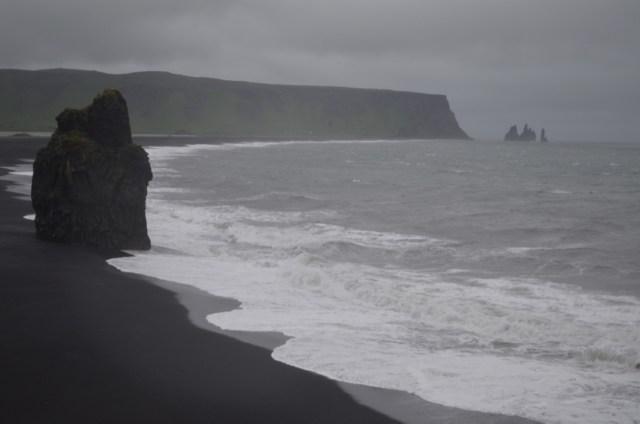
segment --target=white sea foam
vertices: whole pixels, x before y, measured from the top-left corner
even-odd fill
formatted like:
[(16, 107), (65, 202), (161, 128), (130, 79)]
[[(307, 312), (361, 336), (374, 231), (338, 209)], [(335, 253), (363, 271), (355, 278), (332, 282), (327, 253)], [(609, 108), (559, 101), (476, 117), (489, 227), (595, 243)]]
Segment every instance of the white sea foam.
[[(414, 271), (395, 267), (333, 261), (321, 254), (315, 255), (313, 247), (327, 243), (350, 243), (368, 248), (401, 249), (439, 245), (455, 248), (455, 242), (428, 237), (356, 229), (330, 223), (336, 214), (330, 211), (292, 212), (257, 210), (237, 205), (216, 206), (175, 204), (161, 199), (161, 189), (148, 202), (149, 233), (157, 249), (130, 257), (109, 260), (111, 264), (121, 269), (195, 286), (216, 295), (237, 298), (243, 308), (207, 317), (211, 323), (228, 330), (279, 331), (292, 337), (286, 344), (276, 349), (272, 355), (278, 360), (340, 380), (408, 391), (434, 402), (469, 409), (518, 415), (550, 423), (635, 423), (640, 415), (640, 378), (635, 366), (640, 360), (640, 299), (585, 291), (574, 287), (536, 279), (512, 278), (479, 278), (462, 269)], [(151, 158), (172, 157), (160, 149)], [(515, 254), (526, 253), (528, 248), (511, 248)]]
[(10, 172), (0, 178), (4, 180), (9, 181), (12, 183), (6, 190), (12, 193), (18, 194), (25, 200), (30, 200), (31, 181), (33, 173), (32, 166), (32, 162), (28, 160), (28, 162), (17, 164), (13, 166), (3, 167)]
[[(225, 329), (283, 332), (295, 338), (274, 352), (275, 359), (346, 381), (406, 390), (434, 402), (476, 410), (517, 414), (550, 422), (631, 422), (620, 418), (640, 412), (632, 396), (640, 396), (640, 385), (633, 367), (640, 359), (640, 304), (636, 299), (585, 293), (573, 288), (534, 280), (471, 279), (464, 281), (448, 280), (447, 275), (328, 262), (321, 258), (290, 252), (293, 246), (337, 238), (374, 246), (426, 242), (401, 235), (350, 230), (323, 224), (301, 223), (313, 217), (298, 213), (254, 211), (239, 207), (198, 208), (156, 203), (150, 203), (150, 226), (152, 238), (161, 246), (181, 250), (189, 255), (145, 254), (110, 261), (119, 268), (195, 286), (215, 294), (236, 298), (244, 304), (241, 310), (209, 316), (211, 322)], [(248, 218), (261, 224), (254, 225), (244, 222)], [(613, 405), (620, 415), (612, 417)]]
[(23, 170), (19, 170), (21, 171), (11, 171), (10, 174), (13, 175), (19, 176), (32, 177), (33, 175), (33, 171)]
[(233, 150), (257, 148), (276, 148), (291, 145), (299, 145), (308, 144), (312, 145), (321, 144), (369, 144), (426, 142), (422, 139), (393, 140), (381, 139), (371, 139), (367, 140), (329, 140), (315, 141), (301, 140), (279, 141), (259, 141), (235, 142), (212, 144), (190, 144), (182, 146), (152, 146), (145, 148), (154, 164), (154, 173), (156, 170), (156, 164), (161, 165), (164, 161), (181, 157), (188, 157), (199, 151)]
[(568, 195), (572, 194), (572, 192), (567, 190), (557, 189), (555, 189), (550, 192), (551, 194), (560, 195)]
[(283, 201), (298, 200), (319, 201), (323, 200), (320, 197), (314, 196), (304, 193), (293, 192), (279, 191), (274, 191), (266, 193), (251, 196), (239, 197), (227, 199), (222, 199), (230, 202), (248, 202), (266, 200), (274, 200)]
[(571, 243), (573, 244), (555, 245), (552, 247), (524, 247), (526, 246), (511, 247), (496, 250), (496, 252), (505, 252), (510, 253), (516, 255), (525, 255), (533, 252), (548, 251), (552, 250), (556, 251), (561, 250), (582, 249), (590, 247), (588, 244), (580, 243)]

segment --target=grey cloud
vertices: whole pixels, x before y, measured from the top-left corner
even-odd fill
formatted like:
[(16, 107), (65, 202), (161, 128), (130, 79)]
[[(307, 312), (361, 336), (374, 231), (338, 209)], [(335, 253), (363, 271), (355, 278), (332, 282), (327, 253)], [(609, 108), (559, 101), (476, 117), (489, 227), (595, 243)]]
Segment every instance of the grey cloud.
[(181, 0), (5, 0), (0, 17), (0, 67), (79, 67), (119, 72), (148, 69), (166, 70), (193, 75), (283, 83), (337, 85), (400, 89), (448, 94), (464, 127), (475, 136), (499, 136), (508, 124), (528, 120), (533, 125), (549, 127), (552, 135), (563, 138), (635, 137), (635, 118), (640, 112), (640, 54), (637, 41), (640, 37), (640, 3), (636, 0), (313, 0)]

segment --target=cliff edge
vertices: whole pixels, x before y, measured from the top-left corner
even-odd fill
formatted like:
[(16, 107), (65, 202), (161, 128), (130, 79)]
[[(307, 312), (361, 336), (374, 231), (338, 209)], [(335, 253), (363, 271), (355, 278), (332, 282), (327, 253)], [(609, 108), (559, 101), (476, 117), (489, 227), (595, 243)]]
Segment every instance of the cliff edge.
[(117, 88), (127, 99), (134, 133), (175, 134), (187, 134), (237, 138), (307, 139), (339, 139), (416, 138), (469, 139), (458, 122), (445, 95), (385, 90), (319, 86), (282, 85), (231, 81), (212, 78), (198, 78), (161, 72), (141, 72), (118, 75), (87, 71), (58, 69), (35, 71), (0, 69), (0, 131), (51, 131), (51, 111), (57, 111), (69, 106), (80, 106), (105, 86)]
[(47, 146), (39, 151), (35, 160), (31, 194), (33, 207), (36, 214), (35, 224), (37, 236), (41, 239), (58, 242), (77, 243), (98, 247), (118, 249), (150, 249), (150, 240), (147, 233), (145, 210), (147, 186), (153, 176), (147, 154), (141, 146), (133, 145), (127, 103), (118, 90), (105, 90), (94, 99), (91, 105), (83, 109), (66, 109), (56, 117), (57, 127)]

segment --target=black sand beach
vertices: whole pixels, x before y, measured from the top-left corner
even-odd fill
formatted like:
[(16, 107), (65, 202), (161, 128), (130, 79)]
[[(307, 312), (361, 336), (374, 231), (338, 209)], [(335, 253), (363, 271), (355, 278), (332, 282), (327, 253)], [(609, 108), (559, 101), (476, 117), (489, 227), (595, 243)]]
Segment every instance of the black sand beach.
[[(31, 223), (21, 217), (31, 211), (28, 202), (15, 199), (5, 191), (5, 181), (1, 189), (0, 245), (2, 285), (0, 329), (1, 338), (0, 361), (3, 367), (0, 421), (8, 423), (55, 423), (59, 422), (110, 423), (135, 422), (230, 423), (389, 423), (394, 421), (357, 404), (331, 380), (272, 361), (267, 350), (198, 328), (190, 323), (185, 310), (170, 292), (114, 270), (104, 262), (105, 255), (84, 249), (41, 242), (35, 239)], [(46, 140), (1, 141), (0, 167), (12, 164), (21, 158), (33, 157), (36, 147)]]
[[(203, 317), (197, 316), (198, 304), (209, 312), (237, 307), (236, 301), (215, 298), (190, 290), (172, 287), (171, 283), (153, 284), (147, 279), (118, 272), (104, 261), (115, 252), (98, 252), (83, 248), (41, 242), (34, 237), (33, 223), (22, 218), (32, 212), (29, 203), (6, 191), (9, 182), (0, 180), (0, 288), (0, 361), (2, 368), (0, 403), (0, 423), (121, 423), (125, 422), (148, 423), (383, 423), (398, 422), (356, 402), (354, 398), (405, 422), (418, 423), (518, 423), (531, 422), (519, 418), (471, 412), (428, 403), (401, 392), (337, 383), (323, 377), (279, 363), (271, 359), (269, 348), (282, 339), (276, 335), (238, 335), (234, 338), (203, 329)], [(0, 176), (8, 172), (1, 167), (15, 165), (21, 159), (34, 158), (36, 150), (48, 139), (0, 139)], [(143, 144), (157, 144), (159, 139), (137, 140)], [(191, 140), (163, 140), (168, 143), (195, 142)], [(242, 343), (238, 338), (247, 339), (254, 344)]]

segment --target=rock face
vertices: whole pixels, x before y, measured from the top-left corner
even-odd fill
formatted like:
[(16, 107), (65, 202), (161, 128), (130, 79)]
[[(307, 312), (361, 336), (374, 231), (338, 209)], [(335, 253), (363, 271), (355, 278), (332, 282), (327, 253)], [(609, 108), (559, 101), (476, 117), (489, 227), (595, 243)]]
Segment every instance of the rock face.
[(548, 138), (547, 137), (545, 128), (542, 128), (540, 136), (540, 141), (543, 142), (548, 142)]
[(525, 124), (522, 133), (518, 133), (518, 129), (516, 125), (511, 126), (508, 132), (505, 136), (505, 141), (535, 141), (537, 137), (536, 132), (527, 125), (529, 124)]
[(190, 77), (160, 72), (138, 72), (130, 74), (112, 75), (90, 71), (64, 70), (20, 71), (0, 69), (0, 131), (12, 132), (17, 128), (45, 131), (50, 131), (51, 111), (63, 110), (67, 98), (88, 98), (105, 86), (115, 86), (126, 96), (134, 132), (163, 134), (188, 134), (247, 139), (395, 139), (399, 138), (464, 139), (470, 138), (460, 126), (448, 100), (444, 95), (384, 90), (335, 87), (265, 84)]
[(520, 140), (523, 141), (535, 141), (537, 137), (535, 131), (531, 129), (528, 125), (529, 124), (525, 124), (523, 131), (520, 135)]
[(529, 129), (529, 124), (524, 124), (524, 128), (522, 130), (522, 134), (520, 134), (520, 140), (523, 141), (533, 141), (537, 138), (536, 133), (535, 131), (530, 128)]
[(145, 205), (148, 184), (152, 177), (148, 156), (142, 147), (133, 144), (126, 101), (117, 90), (106, 90), (94, 99), (91, 105), (81, 110), (66, 109), (56, 117), (58, 126), (47, 146), (38, 152), (34, 165), (31, 197), (36, 216), (35, 224), (37, 236), (42, 239), (56, 242), (75, 243), (114, 249), (150, 249), (150, 242), (147, 232)]
[(505, 136), (505, 141), (514, 141), (519, 140), (519, 134), (518, 130), (517, 125), (512, 125), (509, 130)]

